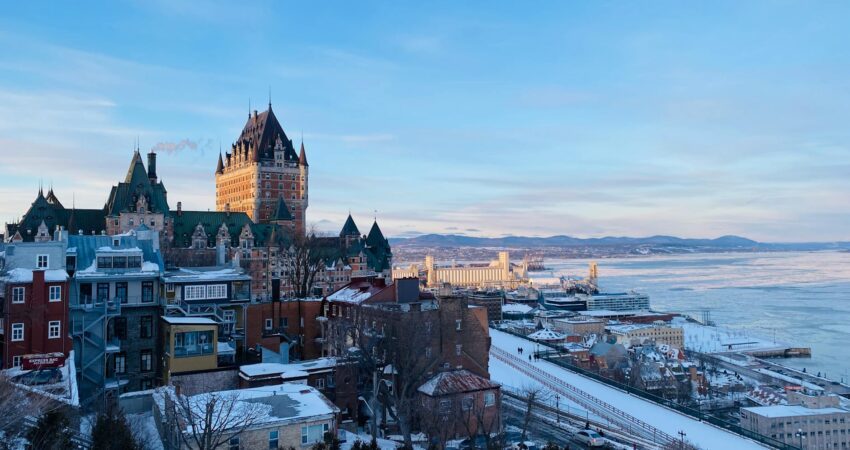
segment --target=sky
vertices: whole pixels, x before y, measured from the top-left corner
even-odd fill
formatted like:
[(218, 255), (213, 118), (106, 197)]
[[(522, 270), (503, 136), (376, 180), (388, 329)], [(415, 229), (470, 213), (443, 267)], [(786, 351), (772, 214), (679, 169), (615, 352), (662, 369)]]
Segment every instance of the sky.
[(251, 2), (159, 1), (140, 2), (12, 2), (0, 16), (0, 223), (21, 218), (42, 184), (53, 187), (62, 202), (85, 208), (102, 208), (111, 186), (124, 178), (137, 138), (142, 152), (158, 148), (158, 174), (167, 187), (169, 204), (197, 210), (214, 209), (214, 171), (220, 145), (226, 149), (236, 139), (251, 109), (266, 109), (269, 99), (289, 138), (305, 144), (310, 165), (310, 205), (307, 219), (321, 230), (338, 231), (349, 211), (364, 231), (375, 216), (388, 236), (447, 233), (481, 236), (525, 235), (714, 237), (733, 233), (762, 241), (850, 241), (850, 27), (850, 2), (717, 1), (713, 2)]

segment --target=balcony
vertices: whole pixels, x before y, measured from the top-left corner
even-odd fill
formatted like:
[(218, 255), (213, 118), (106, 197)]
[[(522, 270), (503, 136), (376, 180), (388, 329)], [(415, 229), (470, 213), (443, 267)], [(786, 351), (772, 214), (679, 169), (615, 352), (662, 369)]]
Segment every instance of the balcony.
[(108, 299), (99, 299), (88, 296), (80, 296), (76, 301), (72, 301), (70, 308), (74, 310), (89, 312), (97, 312), (109, 316), (117, 316), (121, 314), (122, 299), (118, 298)]

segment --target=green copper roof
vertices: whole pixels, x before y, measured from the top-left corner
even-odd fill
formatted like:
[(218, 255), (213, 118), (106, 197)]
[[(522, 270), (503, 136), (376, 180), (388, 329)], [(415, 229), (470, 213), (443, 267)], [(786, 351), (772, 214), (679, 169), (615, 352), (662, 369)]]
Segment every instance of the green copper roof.
[(158, 213), (167, 213), (168, 209), (167, 198), (167, 191), (161, 182), (153, 184), (150, 180), (138, 152), (134, 153), (124, 181), (113, 187), (106, 203), (105, 208), (109, 216), (115, 216), (123, 212), (135, 212), (137, 200), (143, 196), (147, 199), (149, 210)]
[(340, 237), (351, 236), (360, 236), (360, 233), (351, 215), (349, 214), (340, 233)]
[(275, 211), (269, 219), (273, 221), (287, 221), (294, 220), (289, 209), (285, 202), (284, 197), (279, 197), (277, 205)]
[(200, 223), (207, 235), (207, 246), (215, 246), (217, 234), (222, 224), (226, 224), (231, 240), (231, 245), (238, 245), (239, 234), (246, 223), (251, 223), (250, 218), (243, 212), (222, 212), (200, 211), (172, 211), (170, 215), (173, 223), (174, 237), (174, 246), (180, 248), (186, 248), (191, 246), (196, 226)]

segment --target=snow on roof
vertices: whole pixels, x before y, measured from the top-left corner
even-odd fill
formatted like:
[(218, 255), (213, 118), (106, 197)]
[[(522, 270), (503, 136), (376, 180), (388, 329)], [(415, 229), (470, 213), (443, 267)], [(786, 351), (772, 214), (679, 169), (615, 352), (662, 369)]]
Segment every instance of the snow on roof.
[(438, 396), (466, 392), (499, 388), (500, 384), (474, 374), (465, 369), (446, 372), (442, 372), (436, 375), (419, 387), (417, 391), (430, 396)]
[(562, 340), (566, 338), (566, 335), (544, 328), (529, 335), (528, 338), (538, 340), (542, 340), (546, 341), (553, 340)]
[(345, 287), (327, 297), (329, 301), (334, 301), (360, 304), (374, 294), (370, 289), (361, 289), (349, 287)]
[[(335, 406), (315, 388), (302, 384), (284, 383), (279, 385), (205, 393), (199, 394), (189, 397), (189, 403), (196, 414), (203, 418), (206, 407), (214, 397), (220, 400), (214, 406), (220, 408), (233, 408), (232, 412), (221, 412), (220, 417), (227, 417), (221, 421), (225, 423), (223, 428), (228, 429), (242, 424), (244, 416), (250, 412), (260, 414), (254, 425), (264, 426), (272, 423), (330, 419), (340, 410)], [(157, 407), (164, 408), (165, 395), (175, 395), (172, 387), (159, 388), (155, 393)], [(185, 432), (190, 433), (192, 426), (188, 425)], [(259, 404), (261, 408), (257, 408), (251, 404)], [(230, 402), (231, 397), (236, 401)]]
[(336, 367), (336, 358), (320, 358), (316, 359), (295, 363), (284, 364), (280, 363), (262, 363), (240, 366), (240, 375), (244, 378), (251, 377), (276, 376), (282, 374), (288, 377), (291, 373), (300, 372), (307, 374), (314, 372), (319, 372)]
[(234, 348), (230, 343), (226, 342), (219, 342), (221, 341), (217, 342), (217, 352), (219, 355), (226, 354), (235, 353), (235, 349)]
[(96, 253), (109, 253), (113, 252), (117, 253), (134, 252), (142, 252), (142, 249), (138, 247), (124, 248), (115, 248), (108, 246), (102, 246), (96, 249)]
[(216, 325), (216, 322), (209, 318), (193, 317), (162, 316), (163, 320), (170, 324), (189, 325)]
[(163, 277), (165, 282), (173, 283), (186, 282), (225, 280), (250, 280), (250, 277), (244, 273), (241, 269), (229, 268), (197, 268), (191, 269), (182, 268), (175, 271), (166, 272)]
[[(11, 283), (32, 283), (33, 279), (33, 270), (20, 268), (18, 268), (9, 270), (5, 278), (6, 282)], [(61, 270), (44, 270), (45, 282), (62, 282), (68, 279), (67, 271), (59, 269)]]
[(741, 409), (761, 416), (770, 418), (783, 417), (790, 417), (807, 416), (827, 414), (845, 414), (850, 415), (850, 411), (833, 407), (821, 408), (810, 408), (800, 405), (771, 405), (773, 406), (746, 407)]
[(507, 303), (502, 306), (502, 311), (508, 313), (528, 314), (533, 308), (525, 304), (513, 303)]

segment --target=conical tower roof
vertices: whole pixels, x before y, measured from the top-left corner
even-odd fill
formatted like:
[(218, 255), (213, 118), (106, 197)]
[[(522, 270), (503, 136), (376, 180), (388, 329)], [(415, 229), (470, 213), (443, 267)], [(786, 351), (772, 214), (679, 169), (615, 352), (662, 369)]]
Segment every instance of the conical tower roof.
[(349, 236), (354, 236), (359, 237), (360, 233), (351, 215), (349, 214), (340, 233), (340, 237)]

